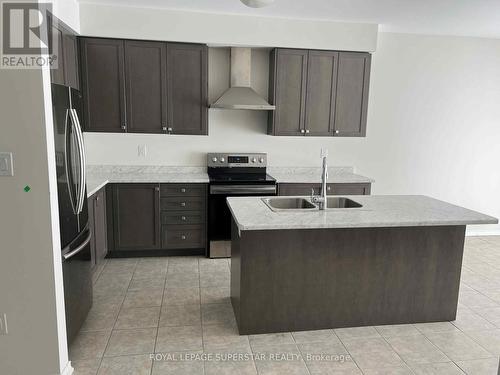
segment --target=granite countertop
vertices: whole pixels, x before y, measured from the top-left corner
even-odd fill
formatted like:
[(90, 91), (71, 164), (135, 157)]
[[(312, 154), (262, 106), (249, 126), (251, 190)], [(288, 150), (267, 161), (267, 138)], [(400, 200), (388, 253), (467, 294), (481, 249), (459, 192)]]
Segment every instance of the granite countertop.
[(347, 196), (364, 207), (359, 208), (316, 210), (299, 210), (274, 212), (258, 197), (228, 197), (227, 201), (233, 216), (240, 230), (318, 229), (323, 228), (357, 228), (380, 227), (423, 226), (459, 225), (480, 224), (495, 224), (499, 222), (496, 218), (425, 196), (417, 195), (378, 195), (373, 196)]
[[(318, 167), (268, 167), (267, 172), (269, 174), (276, 179), (278, 183), (321, 183), (321, 179), (322, 169)], [(374, 183), (373, 179), (354, 173), (353, 167), (330, 167), (328, 170), (328, 183)]]
[(166, 166), (103, 166), (89, 165), (87, 168), (87, 195), (89, 198), (108, 183), (208, 183), (209, 181), (206, 171), (206, 167), (188, 167)]
[[(167, 166), (124, 166), (102, 165), (87, 165), (87, 195), (89, 198), (108, 183), (208, 183), (209, 179), (205, 167)], [(268, 167), (266, 172), (276, 179), (278, 183), (321, 183), (321, 168), (311, 167)], [(328, 171), (329, 174), (328, 179), (328, 183), (373, 183), (373, 179), (360, 175), (354, 173), (352, 167), (331, 167)]]

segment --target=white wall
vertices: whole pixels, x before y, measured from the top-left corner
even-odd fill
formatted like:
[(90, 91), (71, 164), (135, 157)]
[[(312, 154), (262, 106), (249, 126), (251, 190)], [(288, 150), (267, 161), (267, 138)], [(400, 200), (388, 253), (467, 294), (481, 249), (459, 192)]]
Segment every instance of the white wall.
[[(14, 177), (0, 176), (0, 314), (7, 313), (8, 335), (0, 336), (0, 374), (27, 375), (71, 375), (72, 369), (68, 356), (65, 321), (63, 280), (62, 275), (56, 178), (52, 123), (52, 109), (49, 70), (45, 68), (28, 70), (0, 70), (0, 111), (1, 115), (0, 134), (0, 151), (14, 153)], [(79, 30), (78, 6), (75, 0), (58, 0), (54, 5), (54, 13), (74, 29)], [(31, 190), (27, 193), (23, 189), (28, 185)]]
[(75, 0), (52, 0), (53, 12), (58, 18), (64, 22), (74, 30), (78, 33), (80, 32), (80, 20), (79, 3)]
[(81, 35), (93, 36), (176, 41), (185, 42), (200, 42), (212, 45), (234, 45), (329, 49), (365, 51), (375, 51), (378, 25), (365, 23), (349, 23), (325, 21), (319, 21), (264, 17), (193, 12), (174, 10), (82, 3), (80, 7)]
[[(0, 128), (0, 150), (14, 153), (14, 177), (0, 177), (0, 313), (7, 313), (9, 334), (0, 338), (0, 374), (47, 375), (61, 374), (68, 365), (68, 357), (66, 339), (61, 262), (59, 237), (55, 165), (53, 150), (50, 98), (50, 92), (44, 89), (44, 81), (47, 86), (50, 72), (38, 70), (0, 70), (0, 111), (2, 118)], [(22, 189), (27, 185), (32, 188), (28, 193)]]
[[(373, 54), (367, 138), (324, 138), (274, 137), (266, 135), (266, 112), (209, 110), (209, 136), (178, 136), (123, 134), (86, 134), (89, 164), (128, 164), (203, 165), (205, 153), (212, 151), (267, 151), (272, 166), (319, 166), (319, 147), (328, 146), (332, 165), (353, 165), (360, 172), (376, 179), (373, 189), (373, 194), (425, 194), (500, 217), (500, 173), (497, 166), (500, 152), (500, 40), (454, 37), (421, 36), (405, 34), (379, 33), (377, 52)], [(210, 49), (209, 64), (209, 96), (213, 100), (228, 86), (228, 54), (226, 49)], [(267, 50), (253, 49), (253, 85), (259, 93), (267, 97)], [(148, 146), (147, 157), (137, 157), (137, 147), (140, 143)], [(500, 225), (475, 229), (500, 232)]]

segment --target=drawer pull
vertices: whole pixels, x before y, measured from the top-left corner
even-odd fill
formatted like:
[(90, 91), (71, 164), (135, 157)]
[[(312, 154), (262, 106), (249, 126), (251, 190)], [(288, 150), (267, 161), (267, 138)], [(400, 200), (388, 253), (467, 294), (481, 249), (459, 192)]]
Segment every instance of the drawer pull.
[(181, 219), (182, 221), (186, 221), (186, 217), (184, 216), (182, 216)]
[(181, 235), (181, 239), (184, 240), (186, 240), (186, 235)]
[(181, 188), (181, 192), (184, 193), (186, 192), (186, 189), (185, 188)]
[(185, 207), (186, 205), (186, 203), (184, 202), (182, 202), (180, 203), (181, 207)]

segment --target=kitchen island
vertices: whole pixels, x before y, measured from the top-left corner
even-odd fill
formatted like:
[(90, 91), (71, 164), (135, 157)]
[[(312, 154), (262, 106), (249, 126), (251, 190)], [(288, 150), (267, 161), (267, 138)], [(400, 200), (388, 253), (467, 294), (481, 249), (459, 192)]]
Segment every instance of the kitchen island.
[[(495, 218), (425, 196), (348, 196), (358, 207), (319, 210), (312, 206), (306, 197), (293, 202), (289, 197), (278, 197), (267, 203), (259, 197), (232, 197), (227, 200), (232, 214), (231, 299), (240, 334), (268, 333), (358, 326), (446, 321), (455, 320), (466, 225), (499, 223)], [(298, 207), (282, 209), (291, 202)]]

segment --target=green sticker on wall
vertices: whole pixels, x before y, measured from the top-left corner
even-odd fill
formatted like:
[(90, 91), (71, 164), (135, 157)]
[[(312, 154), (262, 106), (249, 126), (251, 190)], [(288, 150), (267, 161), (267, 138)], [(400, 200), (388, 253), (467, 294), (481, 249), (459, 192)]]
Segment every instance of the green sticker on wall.
[(25, 192), (29, 192), (31, 189), (29, 185), (26, 185), (24, 188), (24, 190)]

